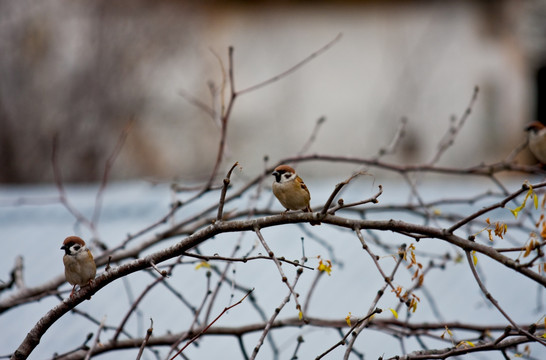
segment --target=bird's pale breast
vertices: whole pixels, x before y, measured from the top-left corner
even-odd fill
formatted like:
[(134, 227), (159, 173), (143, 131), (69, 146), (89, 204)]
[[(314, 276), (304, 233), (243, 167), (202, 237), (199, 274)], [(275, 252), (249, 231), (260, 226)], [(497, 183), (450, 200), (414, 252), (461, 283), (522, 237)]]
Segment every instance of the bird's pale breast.
[(308, 205), (310, 200), (310, 196), (309, 192), (302, 189), (300, 184), (294, 181), (283, 183), (274, 182), (272, 188), (274, 194), (282, 205), (287, 209), (292, 210), (299, 210), (306, 209)]
[(78, 285), (82, 286), (87, 284), (91, 280), (95, 278), (96, 272), (96, 267), (93, 258), (87, 252), (83, 252), (76, 255), (77, 256), (65, 255), (63, 257), (63, 262), (65, 266), (65, 273), (66, 279), (70, 284), (74, 285)]

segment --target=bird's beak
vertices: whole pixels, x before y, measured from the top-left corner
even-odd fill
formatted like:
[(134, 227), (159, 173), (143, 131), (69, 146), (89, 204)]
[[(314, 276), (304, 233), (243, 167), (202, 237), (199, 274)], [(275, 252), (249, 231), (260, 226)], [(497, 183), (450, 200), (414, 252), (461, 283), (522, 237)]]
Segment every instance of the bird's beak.
[(276, 171), (274, 171), (271, 175), (275, 176), (276, 177), (280, 174)]

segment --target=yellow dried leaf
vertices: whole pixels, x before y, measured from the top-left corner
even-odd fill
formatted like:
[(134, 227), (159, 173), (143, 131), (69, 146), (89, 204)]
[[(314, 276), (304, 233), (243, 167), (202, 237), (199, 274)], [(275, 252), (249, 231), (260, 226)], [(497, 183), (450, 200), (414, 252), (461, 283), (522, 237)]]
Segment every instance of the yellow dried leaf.
[(497, 222), (495, 224), (495, 229), (494, 231), (496, 236), (501, 237), (499, 238), (503, 239), (503, 235), (506, 233), (507, 229), (507, 225), (503, 223)]
[(211, 268), (211, 266), (208, 262), (204, 261), (202, 261), (195, 266), (195, 270), (197, 270), (201, 268), (201, 267), (210, 268)]
[(390, 310), (395, 318), (398, 319), (398, 314), (394, 309), (390, 308)]
[(300, 320), (302, 320), (303, 316), (303, 314), (301, 310), (300, 310), (298, 314), (299, 321)]
[(535, 209), (538, 209), (538, 197), (535, 193), (534, 196), (533, 195)]
[(412, 312), (415, 313), (415, 312), (417, 308), (417, 306), (418, 300), (416, 300), (415, 298), (411, 300), (410, 307), (409, 307)]
[(472, 254), (474, 266), (476, 266), (478, 262), (478, 259), (476, 255), (476, 251), (472, 251)]
[(531, 195), (535, 194), (534, 193), (533, 189), (531, 185), (527, 183), (527, 184), (529, 187), (529, 188), (524, 199), (524, 203)]
[(509, 209), (514, 216), (516, 220), (518, 216), (520, 211), (523, 209), (525, 202), (523, 204), (514, 209)]
[(349, 312), (345, 319), (348, 326), (351, 327), (351, 319), (350, 321), (351, 316), (351, 312)]
[(411, 279), (413, 280), (417, 278), (419, 275), (419, 269), (417, 269), (414, 273)]
[(441, 336), (442, 340), (444, 338), (446, 333), (448, 334), (450, 338), (452, 343), (453, 343), (453, 334), (446, 325), (445, 328), (445, 329)]
[(470, 346), (471, 347), (477, 346), (471, 341), (467, 340), (463, 340), (459, 342), (456, 347), (458, 347), (462, 346), (466, 348)]
[(320, 272), (325, 272), (329, 275), (331, 275), (332, 265), (331, 261), (330, 260), (326, 260), (326, 262), (323, 262), (322, 259), (321, 259), (317, 268)]

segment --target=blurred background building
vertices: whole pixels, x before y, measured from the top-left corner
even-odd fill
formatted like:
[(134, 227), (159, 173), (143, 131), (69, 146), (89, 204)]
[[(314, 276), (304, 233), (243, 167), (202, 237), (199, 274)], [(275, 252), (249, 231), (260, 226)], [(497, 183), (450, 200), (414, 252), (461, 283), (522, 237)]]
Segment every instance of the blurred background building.
[[(111, 175), (113, 179), (196, 180), (209, 174), (215, 159), (220, 133), (218, 125), (203, 111), (179, 94), (183, 93), (219, 108), (223, 74), (229, 46), (234, 46), (234, 72), (236, 89), (246, 88), (283, 72), (340, 34), (344, 35), (334, 47), (288, 77), (237, 99), (228, 130), (228, 164), (238, 160), (249, 174), (261, 171), (265, 154), (273, 161), (299, 153), (320, 116), (327, 119), (309, 152), (369, 157), (390, 142), (402, 117), (408, 118), (407, 132), (399, 152), (387, 160), (400, 163), (418, 163), (430, 159), (438, 143), (447, 130), (452, 116), (461, 117), (477, 85), (481, 90), (471, 116), (452, 148), (442, 160), (443, 164), (469, 165), (502, 159), (525, 138), (522, 129), (529, 120), (546, 119), (543, 107), (546, 55), (546, 0), (455, 1), (230, 1), (120, 0), (116, 1), (20, 0), (0, 0), (0, 183), (51, 182), (53, 175), (51, 164), (52, 138), (59, 135), (59, 162), (65, 181), (99, 181), (107, 158), (130, 118), (136, 119)], [(324, 169), (308, 168), (307, 173), (324, 175)]]

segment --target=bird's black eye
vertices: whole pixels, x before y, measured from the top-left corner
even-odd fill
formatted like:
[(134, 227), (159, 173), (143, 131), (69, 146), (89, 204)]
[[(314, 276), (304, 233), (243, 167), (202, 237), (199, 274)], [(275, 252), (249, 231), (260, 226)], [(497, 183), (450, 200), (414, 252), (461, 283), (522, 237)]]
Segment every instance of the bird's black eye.
[(284, 177), (287, 179), (290, 178), (291, 174), (287, 173), (285, 175), (284, 173)]

